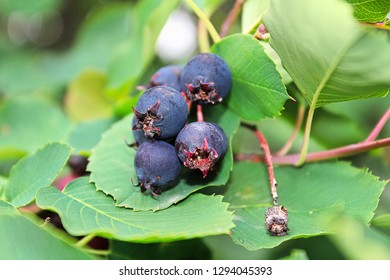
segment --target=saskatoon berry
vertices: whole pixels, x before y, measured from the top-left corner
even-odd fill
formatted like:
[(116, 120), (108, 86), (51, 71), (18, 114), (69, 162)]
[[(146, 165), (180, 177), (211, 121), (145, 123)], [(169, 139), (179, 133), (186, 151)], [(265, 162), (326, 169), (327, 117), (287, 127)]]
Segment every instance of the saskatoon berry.
[(137, 121), (133, 126), (133, 130), (142, 130), (147, 139), (168, 139), (176, 136), (186, 122), (188, 113), (188, 109), (187, 104), (183, 96), (176, 90), (172, 88), (163, 86), (158, 86), (149, 89), (143, 93), (138, 101), (135, 109), (133, 109)]
[(180, 81), (181, 83), (181, 91), (185, 92), (189, 100), (199, 102), (199, 104), (212, 104), (219, 102), (229, 94), (231, 87), (231, 73), (229, 67), (222, 58), (214, 54), (208, 53), (202, 53), (191, 59), (182, 70)]
[(169, 186), (169, 183), (173, 183), (180, 173), (181, 167), (180, 161), (177, 157), (175, 149), (173, 146), (163, 141), (154, 141), (147, 141), (141, 144), (136, 153), (135, 158), (135, 168), (142, 194), (147, 190), (150, 190), (153, 195), (159, 195), (165, 186)]
[(152, 76), (146, 88), (149, 88), (157, 86), (168, 86), (180, 91), (180, 75), (183, 68), (182, 66), (174, 65), (169, 65), (161, 68), (154, 74)]
[(218, 159), (222, 157), (226, 151), (227, 147), (227, 138), (224, 132), (217, 124), (206, 122), (193, 122), (185, 126), (178, 135), (175, 142), (175, 147), (179, 158), (188, 169), (198, 169), (202, 171), (204, 177), (206, 177), (209, 171), (214, 165)]

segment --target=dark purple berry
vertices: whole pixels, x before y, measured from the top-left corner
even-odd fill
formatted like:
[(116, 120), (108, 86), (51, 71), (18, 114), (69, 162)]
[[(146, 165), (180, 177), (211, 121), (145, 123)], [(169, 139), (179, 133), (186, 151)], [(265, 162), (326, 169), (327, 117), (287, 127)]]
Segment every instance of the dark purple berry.
[(181, 91), (185, 92), (187, 97), (189, 100), (199, 102), (199, 104), (213, 104), (221, 101), (229, 94), (231, 87), (231, 73), (229, 68), (225, 61), (217, 55), (210, 53), (202, 53), (191, 59), (182, 70), (180, 81), (181, 85)]
[(175, 181), (179, 174), (181, 169), (181, 165), (176, 153), (175, 148), (171, 145), (163, 141), (146, 141), (139, 146), (135, 156), (135, 168), (142, 194), (148, 189), (154, 195), (160, 195), (164, 188), (168, 186)]
[(181, 72), (183, 68), (182, 66), (174, 65), (169, 65), (161, 68), (154, 74), (152, 76), (146, 88), (149, 88), (157, 86), (168, 86), (180, 91), (180, 78)]
[(163, 86), (157, 86), (145, 91), (141, 96), (138, 101), (135, 109), (133, 109), (137, 121), (133, 126), (133, 130), (142, 130), (147, 139), (168, 139), (176, 136), (181, 129), (185, 124), (187, 120), (188, 112), (187, 104), (183, 96), (176, 90), (172, 88)]
[(203, 177), (206, 177), (209, 172), (217, 161), (220, 158), (225, 154), (227, 147), (227, 138), (224, 132), (217, 124), (206, 122), (194, 122), (188, 124), (181, 130), (176, 139), (175, 143), (175, 147), (179, 158), (188, 169), (198, 169), (203, 172)]
[(70, 168), (71, 168), (73, 176), (74, 175), (79, 176), (83, 176), (88, 174), (87, 170), (86, 172), (86, 166), (87, 168), (88, 161), (87, 157), (80, 155), (71, 155), (67, 163)]

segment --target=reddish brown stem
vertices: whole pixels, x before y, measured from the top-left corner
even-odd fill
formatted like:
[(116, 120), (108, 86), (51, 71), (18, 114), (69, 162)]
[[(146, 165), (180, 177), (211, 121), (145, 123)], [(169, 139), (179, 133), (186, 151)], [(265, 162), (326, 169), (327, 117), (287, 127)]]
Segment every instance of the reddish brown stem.
[(236, 1), (233, 7), (226, 18), (221, 28), (220, 36), (221, 38), (225, 37), (228, 33), (231, 27), (237, 18), (239, 13), (240, 13), (244, 0), (236, 0)]
[(202, 108), (202, 105), (199, 105), (198, 103), (197, 108), (197, 118), (198, 122), (203, 122), (204, 120)]
[(288, 153), (288, 152), (291, 148), (294, 141), (300, 129), (303, 122), (305, 110), (305, 106), (302, 104), (301, 104), (298, 109), (297, 117), (294, 129), (290, 137), (285, 144), (280, 150), (275, 153), (275, 155), (280, 156), (282, 156)]
[[(366, 141), (337, 148), (329, 150), (317, 152), (309, 153), (306, 158), (305, 162), (313, 162), (326, 160), (349, 156), (368, 151), (374, 149), (383, 147), (390, 146), (390, 138), (387, 138), (368, 142)], [(299, 158), (300, 154), (290, 154), (292, 155), (278, 156), (273, 156), (273, 163), (280, 165), (295, 165)], [(267, 160), (261, 156), (257, 155), (247, 155), (239, 154), (234, 156), (236, 160), (249, 160), (257, 162), (266, 162)]]
[(255, 126), (244, 124), (244, 126), (252, 130), (259, 141), (260, 145), (264, 152), (264, 159), (267, 166), (270, 186), (271, 192), (273, 199), (274, 206), (278, 206), (277, 184), (277, 182), (275, 178), (272, 160), (272, 158), (269, 146), (267, 141), (263, 134), (258, 130), (256, 126)]
[(369, 142), (375, 140), (389, 119), (390, 117), (390, 107), (381, 118), (376, 125), (370, 134), (366, 139), (365, 142)]

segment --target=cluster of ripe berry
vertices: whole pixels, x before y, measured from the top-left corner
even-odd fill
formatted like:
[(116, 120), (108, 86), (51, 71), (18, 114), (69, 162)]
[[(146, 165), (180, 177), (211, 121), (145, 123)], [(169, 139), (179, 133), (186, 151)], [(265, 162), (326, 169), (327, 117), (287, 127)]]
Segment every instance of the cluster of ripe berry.
[(135, 158), (135, 168), (140, 188), (142, 193), (148, 190), (154, 195), (159, 195), (166, 188), (174, 185), (179, 175), (182, 165), (190, 169), (199, 169), (205, 178), (215, 163), (225, 154), (227, 147), (227, 138), (221, 127), (214, 123), (199, 121), (186, 124), (189, 112), (189, 102), (202, 106), (219, 103), (229, 94), (231, 86), (231, 73), (225, 61), (217, 55), (209, 53), (202, 53), (191, 59), (184, 67), (174, 66), (167, 66), (162, 68), (153, 75), (146, 90), (139, 99), (136, 106), (132, 123), (133, 134), (138, 146)]

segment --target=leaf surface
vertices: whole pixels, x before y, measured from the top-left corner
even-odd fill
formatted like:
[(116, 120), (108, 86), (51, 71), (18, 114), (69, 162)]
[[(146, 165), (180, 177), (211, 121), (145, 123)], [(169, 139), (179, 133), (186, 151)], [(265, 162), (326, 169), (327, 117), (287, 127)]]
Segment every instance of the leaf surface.
[(56, 211), (60, 216), (66, 230), (75, 236), (93, 233), (102, 236), (127, 241), (146, 243), (188, 239), (210, 235), (227, 234), (233, 226), (232, 220), (232, 212), (226, 210), (229, 204), (222, 202), (222, 196), (208, 196), (200, 194), (195, 194), (179, 204), (164, 210), (155, 212), (151, 211), (142, 211), (136, 212), (129, 209), (116, 207), (115, 202), (108, 196), (101, 192), (96, 192), (95, 186), (88, 182), (88, 177), (82, 177), (73, 181), (61, 192), (54, 188), (44, 188), (37, 194), (37, 204), (42, 208)]
[(364, 22), (379, 22), (384, 20), (390, 11), (390, 0), (345, 0), (353, 6), (354, 10), (354, 15), (357, 20)]
[(51, 143), (46, 145), (32, 154), (20, 160), (11, 170), (9, 180), (4, 190), (4, 193), (6, 200), (16, 207), (24, 206), (34, 200), (36, 193), (40, 188), (49, 186), (53, 182), (66, 163), (70, 155), (70, 147), (64, 144), (56, 143)]
[(131, 21), (132, 27), (126, 40), (116, 48), (109, 65), (108, 77), (106, 91), (108, 95), (115, 97), (127, 96), (128, 92), (133, 89), (141, 75), (152, 60), (155, 53), (155, 44), (161, 30), (172, 11), (178, 6), (179, 0), (166, 1), (150, 0), (144, 0), (138, 2), (131, 11)]
[(0, 255), (0, 259), (5, 260), (74, 260), (95, 259), (92, 255), (88, 254), (73, 246), (76, 240), (71, 240), (55, 229), (48, 225), (43, 226), (43, 221), (32, 217), (29, 218), (19, 214), (10, 212), (2, 211), (0, 205), (0, 240), (1, 246)]
[(257, 250), (263, 248), (272, 248), (288, 240), (326, 234), (330, 234), (329, 225), (330, 221), (341, 213), (355, 217), (367, 224), (371, 220), (386, 182), (381, 181), (367, 172), (352, 167), (346, 162), (308, 164), (301, 168), (287, 167), (275, 167), (275, 174), (278, 184), (279, 204), (285, 206), (288, 211), (289, 217), (288, 226), (290, 230), (287, 236), (280, 237), (270, 236), (265, 227), (264, 216), (267, 208), (272, 205), (269, 187), (268, 177), (265, 165), (247, 162), (243, 162), (235, 165), (224, 201), (230, 202), (230, 209), (234, 210), (235, 216), (234, 221), (236, 226), (232, 231), (232, 237), (234, 242), (250, 250)]
[(346, 3), (335, 0), (325, 1), (315, 0), (311, 1), (301, 0), (283, 1), (277, 0), (271, 2), (270, 8), (263, 18), (265, 24), (270, 33), (270, 43), (281, 59), (284, 67), (310, 104), (316, 107), (329, 103), (382, 96), (386, 95), (390, 86), (390, 82), (388, 78), (390, 74), (390, 46), (386, 34), (366, 29), (359, 25), (352, 15), (351, 7)]
[(242, 119), (254, 121), (263, 119), (267, 117), (271, 118), (279, 115), (286, 100), (289, 98), (287, 94), (279, 73), (276, 69), (274, 62), (269, 57), (266, 53), (263, 46), (250, 35), (237, 34), (226, 37), (212, 47), (212, 52), (222, 57), (228, 65), (232, 74), (232, 89), (226, 101), (227, 107), (239, 115)]
[(59, 108), (45, 101), (38, 99), (31, 99), (10, 99), (3, 102), (0, 107), (0, 158), (12, 149), (15, 154), (26, 153), (34, 151), (48, 142), (63, 140), (70, 129), (70, 122)]
[(165, 191), (160, 195), (156, 197), (152, 197), (141, 193), (139, 188), (133, 185), (138, 183), (134, 165), (135, 149), (128, 147), (124, 140), (124, 136), (129, 144), (134, 142), (133, 136), (131, 130), (131, 121), (133, 116), (130, 115), (114, 124), (112, 128), (103, 135), (102, 139), (94, 150), (87, 168), (91, 173), (91, 181), (95, 183), (98, 190), (110, 195), (116, 200), (118, 206), (130, 208), (137, 210), (161, 210), (183, 199), (192, 193), (208, 186), (220, 186), (227, 183), (233, 164), (233, 158), (231, 146), (231, 139), (239, 124), (239, 120), (237, 116), (229, 110), (224, 109), (223, 106), (216, 106), (204, 111), (204, 119), (211, 122), (216, 122), (222, 127), (229, 139), (229, 147), (227, 152), (223, 158), (215, 165), (215, 171), (211, 173), (204, 179), (198, 170), (190, 170), (183, 168), (179, 182), (172, 188)]

